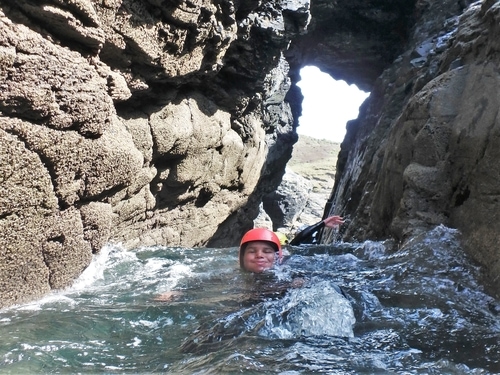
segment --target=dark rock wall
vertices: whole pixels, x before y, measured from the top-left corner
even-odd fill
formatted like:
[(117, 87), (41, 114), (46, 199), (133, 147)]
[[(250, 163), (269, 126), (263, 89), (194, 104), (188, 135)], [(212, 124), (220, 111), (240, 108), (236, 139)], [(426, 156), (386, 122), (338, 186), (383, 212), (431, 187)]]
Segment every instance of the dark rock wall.
[(314, 65), (338, 80), (344, 80), (350, 84), (354, 83), (361, 89), (368, 92), (372, 90), (377, 79), (381, 73), (391, 65), (395, 58), (403, 52), (409, 37), (410, 31), (415, 22), (416, 15), (415, 4), (416, 0), (381, 0), (365, 1), (361, 0), (343, 1), (315, 0), (311, 2), (311, 13), (312, 17), (307, 34), (295, 39), (286, 54), (292, 68), (308, 65)]
[[(392, 237), (401, 242), (425, 229), (442, 224), (459, 229), (463, 235), (464, 244), (469, 253), (483, 266), (486, 282), (495, 294), (500, 292), (500, 251), (497, 245), (500, 239), (500, 225), (497, 217), (500, 211), (498, 175), (500, 171), (498, 161), (500, 123), (498, 117), (498, 85), (500, 76), (498, 69), (500, 3), (492, 1), (478, 2), (471, 5), (454, 1), (431, 2), (418, 1), (414, 10), (415, 18), (404, 50), (374, 83), (370, 98), (362, 107), (360, 117), (348, 124), (348, 132), (340, 153), (335, 186), (326, 213), (335, 213), (344, 215), (352, 220), (346, 229), (344, 238), (349, 240), (380, 239)], [(328, 234), (323, 240), (330, 241)]]

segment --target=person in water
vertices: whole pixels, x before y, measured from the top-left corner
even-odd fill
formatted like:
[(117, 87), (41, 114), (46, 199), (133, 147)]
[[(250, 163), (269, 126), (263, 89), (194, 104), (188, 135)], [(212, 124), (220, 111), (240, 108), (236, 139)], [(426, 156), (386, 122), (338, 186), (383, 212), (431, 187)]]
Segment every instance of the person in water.
[[(240, 268), (246, 271), (259, 274), (273, 267), (277, 261), (280, 263), (283, 257), (282, 242), (286, 242), (283, 238), (281, 241), (277, 234), (270, 230), (265, 228), (255, 228), (246, 232), (241, 240), (239, 250), (239, 258)], [(304, 243), (312, 243), (312, 237), (321, 229), (325, 227), (332, 228), (341, 224), (344, 222), (341, 216), (331, 216), (323, 220), (308, 227), (296, 234), (290, 245), (298, 245)], [(181, 291), (168, 291), (161, 294), (153, 299), (157, 301), (170, 301), (182, 295)], [(304, 281), (303, 279), (295, 279), (291, 284), (292, 287), (301, 287)]]
[[(281, 241), (277, 234), (270, 230), (265, 228), (254, 228), (245, 233), (241, 240), (239, 250), (239, 257), (240, 267), (248, 272), (261, 273), (266, 270), (272, 268), (276, 261), (281, 261), (283, 256), (282, 246), (283, 238)], [(327, 218), (306, 228), (298, 233), (296, 235), (289, 244), (294, 246), (306, 243), (312, 243), (317, 232), (325, 227), (333, 228), (345, 222), (342, 217), (335, 215)]]
[(264, 228), (254, 228), (245, 233), (241, 240), (239, 250), (239, 256), (240, 268), (250, 272), (260, 273), (268, 269), (272, 268), (276, 261), (282, 259), (283, 254), (280, 240), (274, 231)]
[[(266, 315), (271, 300), (281, 300), (290, 290), (308, 286), (312, 286), (315, 280), (296, 270), (289, 270), (278, 277), (272, 272), (264, 272), (270, 269), (283, 258), (282, 242), (276, 233), (266, 228), (255, 228), (246, 232), (241, 239), (238, 256), (241, 270), (245, 271), (243, 279), (248, 282), (248, 287), (238, 295), (239, 311), (235, 314), (233, 310), (228, 311), (228, 315), (214, 322), (212, 318), (197, 328), (193, 335), (185, 339), (181, 346), (181, 351), (187, 353), (205, 353), (209, 350), (215, 351), (222, 346), (232, 345), (235, 338), (244, 337), (249, 331), (251, 335), (258, 333), (266, 325), (290, 328), (301, 324), (303, 314), (311, 314), (302, 312), (301, 306), (307, 305), (310, 300), (302, 294), (297, 294), (275, 305), (279, 307), (277, 311)], [(334, 227), (343, 223), (343, 219), (337, 215), (326, 219), (309, 227), (298, 233), (291, 243), (300, 244), (302, 240), (307, 242), (316, 231), (326, 226)], [(333, 290), (347, 298), (341, 288), (332, 283), (325, 284), (329, 289), (322, 288), (321, 298), (328, 298), (328, 302), (333, 300), (332, 294)], [(288, 303), (297, 298), (306, 303)], [(300, 335), (304, 334), (302, 328)]]

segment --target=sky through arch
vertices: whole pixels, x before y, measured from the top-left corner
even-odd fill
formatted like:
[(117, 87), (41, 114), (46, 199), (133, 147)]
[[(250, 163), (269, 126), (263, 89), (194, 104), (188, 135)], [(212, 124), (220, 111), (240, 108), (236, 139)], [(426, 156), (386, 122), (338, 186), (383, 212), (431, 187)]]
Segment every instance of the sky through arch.
[(349, 85), (344, 81), (339, 81), (335, 80), (328, 74), (323, 72), (318, 68), (314, 66), (306, 66), (300, 70), (301, 79), (297, 84), (301, 89), (304, 98), (302, 104), (302, 115), (299, 119), (299, 125), (296, 132), (300, 135), (305, 135), (320, 139), (325, 139), (340, 143), (344, 139), (346, 130), (346, 122), (350, 120), (358, 117), (359, 107), (370, 94), (360, 90), (354, 85)]

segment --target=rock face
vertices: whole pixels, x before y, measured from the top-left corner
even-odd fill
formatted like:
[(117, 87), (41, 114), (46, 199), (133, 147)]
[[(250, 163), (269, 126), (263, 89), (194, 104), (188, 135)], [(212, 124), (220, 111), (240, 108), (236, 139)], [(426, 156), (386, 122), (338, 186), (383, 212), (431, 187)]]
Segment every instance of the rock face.
[(500, 290), (500, 242), (499, 157), (500, 121), (498, 117), (500, 77), (498, 67), (500, 3), (492, 1), (476, 2), (469, 7), (456, 1), (417, 1), (414, 9), (415, 25), (408, 35), (408, 47), (374, 83), (370, 99), (366, 102), (358, 119), (351, 122), (340, 154), (336, 182), (327, 212), (342, 214), (352, 219), (345, 235), (346, 239), (378, 239), (392, 237), (402, 241), (424, 229), (440, 224), (457, 228), (462, 232), (464, 244), (469, 253), (483, 266), (487, 283), (498, 297)]
[(291, 83), (283, 54), (294, 36), (304, 32), (310, 17), (308, 3), (299, 1), (273, 2), (194, 1), (170, 3), (137, 0), (73, 1), (56, 0), (40, 3), (28, 0), (10, 1), (0, 1), (0, 215), (0, 307), (35, 298), (53, 289), (68, 286), (89, 263), (92, 257), (107, 241), (119, 242), (128, 247), (157, 244), (176, 246), (206, 245), (210, 238), (220, 245), (232, 245), (240, 235), (236, 228), (249, 229), (253, 224), (262, 195), (274, 190), (279, 183), (297, 137), (289, 104), (283, 100)]
[(119, 242), (128, 247), (157, 244), (176, 246), (235, 246), (242, 232), (252, 226), (263, 197), (278, 187), (297, 138), (295, 131), (302, 98), (296, 83), (301, 66), (312, 64), (371, 93), (358, 120), (351, 123), (339, 157), (336, 183), (326, 211), (348, 215), (352, 221), (345, 238), (381, 238), (393, 236), (402, 241), (419, 230), (441, 223), (459, 228), (472, 255), (486, 267), (491, 282), (499, 284), (498, 222), (497, 107), (499, 4), (488, 0), (471, 6), (463, 0), (314, 1), (310, 10), (307, 0), (162, 2), (153, 0), (50, 0), (42, 3), (29, 0), (0, 0), (0, 285), (0, 307), (35, 298), (55, 288), (66, 287), (87, 266), (91, 258), (107, 241)]

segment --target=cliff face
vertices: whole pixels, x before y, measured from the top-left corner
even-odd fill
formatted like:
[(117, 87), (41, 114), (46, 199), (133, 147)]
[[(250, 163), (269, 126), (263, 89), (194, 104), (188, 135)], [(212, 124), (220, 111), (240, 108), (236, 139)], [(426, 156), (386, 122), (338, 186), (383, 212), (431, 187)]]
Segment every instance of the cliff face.
[(336, 183), (326, 212), (339, 213), (352, 219), (346, 231), (345, 238), (360, 240), (393, 237), (402, 242), (425, 229), (441, 224), (456, 228), (462, 232), (464, 244), (469, 253), (484, 267), (486, 283), (498, 296), (500, 291), (500, 223), (499, 178), (500, 122), (498, 116), (499, 61), (500, 3), (493, 1), (476, 2), (469, 7), (456, 1), (417, 1), (414, 11), (414, 27), (409, 31), (406, 49), (374, 82), (370, 98), (363, 106), (359, 118), (348, 125), (348, 132), (340, 153)]
[(290, 107), (284, 100), (290, 82), (288, 65), (283, 55), (292, 37), (304, 31), (309, 20), (308, 3), (299, 1), (252, 2), (214, 1), (167, 2), (134, 0), (16, 1), (0, 1), (0, 144), (1, 148), (0, 187), (0, 307), (36, 297), (54, 288), (66, 287), (89, 263), (93, 254), (109, 241), (120, 242), (129, 247), (157, 244), (176, 246), (205, 245), (212, 238), (220, 244), (233, 245), (242, 230), (252, 227), (262, 195), (274, 190), (279, 183), (296, 138)]
[(295, 130), (302, 97), (296, 85), (302, 65), (313, 64), (334, 76), (372, 92), (358, 120), (351, 123), (339, 157), (336, 184), (327, 210), (352, 218), (345, 238), (381, 238), (395, 236), (402, 240), (419, 229), (442, 223), (460, 228), (477, 259), (490, 266), (491, 275), (498, 275), (497, 224), (496, 114), (498, 5), (491, 0), (468, 7), (467, 1), (328, 1), (288, 1), (256, 1), (56, 0), (0, 0), (0, 253), (0, 306), (16, 303), (67, 285), (88, 265), (92, 255), (108, 241), (121, 242), (127, 247), (157, 244), (173, 246), (233, 246), (257, 216), (262, 196), (277, 189), (297, 138)]

